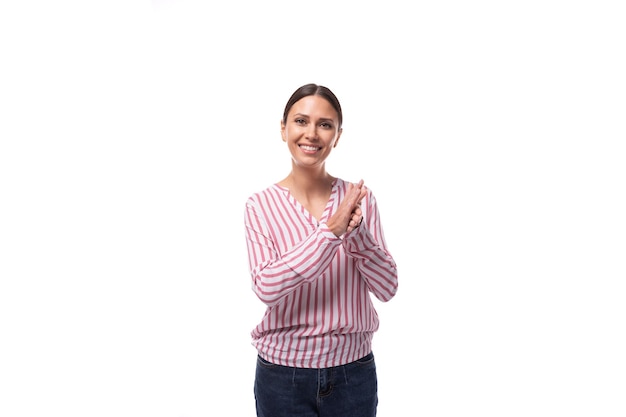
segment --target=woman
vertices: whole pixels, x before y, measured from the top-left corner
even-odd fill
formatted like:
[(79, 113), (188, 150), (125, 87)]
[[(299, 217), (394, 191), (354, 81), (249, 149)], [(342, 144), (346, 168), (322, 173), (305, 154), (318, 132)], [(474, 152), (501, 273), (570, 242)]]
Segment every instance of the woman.
[(324, 86), (308, 84), (297, 89), (287, 102), (281, 122), (281, 135), (292, 156), (291, 171), (285, 179), (248, 198), (245, 209), (245, 227), (252, 287), (258, 297), (267, 307), (263, 320), (252, 330), (252, 342), (258, 352), (254, 389), (258, 417), (326, 416), (361, 417), (375, 416), (378, 401), (376, 368), (371, 347), (372, 337), (380, 324), (370, 294), (385, 302), (395, 295), (398, 284), (396, 265), (386, 246), (375, 197), (362, 180), (355, 184), (332, 176), (326, 172), (326, 160), (337, 145), (342, 132), (342, 112), (340, 104), (333, 92)]

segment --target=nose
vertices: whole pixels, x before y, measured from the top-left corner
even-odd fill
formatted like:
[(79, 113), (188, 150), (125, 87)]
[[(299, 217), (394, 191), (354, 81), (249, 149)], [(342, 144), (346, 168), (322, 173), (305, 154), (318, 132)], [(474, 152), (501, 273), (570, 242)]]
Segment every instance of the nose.
[(306, 134), (308, 139), (317, 139), (317, 125), (313, 123), (310, 123), (307, 127)]

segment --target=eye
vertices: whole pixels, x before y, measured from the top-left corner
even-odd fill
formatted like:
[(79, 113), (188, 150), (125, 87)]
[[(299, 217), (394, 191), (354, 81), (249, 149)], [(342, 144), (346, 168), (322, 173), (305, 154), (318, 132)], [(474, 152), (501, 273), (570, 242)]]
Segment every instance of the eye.
[(323, 122), (319, 125), (323, 128), (326, 129), (332, 129), (333, 127), (333, 125), (331, 123), (327, 122)]
[(302, 125), (306, 124), (306, 120), (302, 118), (296, 118), (295, 121), (296, 124), (300, 124)]

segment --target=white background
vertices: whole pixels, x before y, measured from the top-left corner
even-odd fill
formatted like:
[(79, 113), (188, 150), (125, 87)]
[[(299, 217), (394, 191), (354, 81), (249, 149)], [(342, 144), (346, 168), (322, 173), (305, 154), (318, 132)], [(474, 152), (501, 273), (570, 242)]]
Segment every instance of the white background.
[(250, 288), (243, 228), (243, 208), (247, 196), (284, 177), (290, 170), (289, 155), (279, 136), (279, 121), (287, 98), (299, 86), (312, 81), (332, 88), (344, 107), (344, 135), (327, 164), (331, 174), (356, 181), (362, 178), (377, 196), (387, 240), (399, 268), (400, 290), (391, 302), (377, 305), (382, 325), (373, 342), (379, 371), (379, 416), (626, 416), (625, 197), (626, 17), (615, 1), (434, 2), (250, 1), (216, 2), (157, 0), (152, 1), (5, 2), (0, 8), (0, 216), (0, 416), (147, 417), (253, 416), (254, 351), (248, 334), (264, 312)]

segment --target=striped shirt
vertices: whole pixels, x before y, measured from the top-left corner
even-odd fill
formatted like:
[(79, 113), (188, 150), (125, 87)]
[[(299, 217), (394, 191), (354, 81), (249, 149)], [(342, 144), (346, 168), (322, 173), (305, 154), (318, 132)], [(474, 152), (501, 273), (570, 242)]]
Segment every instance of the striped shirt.
[(370, 353), (373, 334), (378, 329), (379, 319), (369, 294), (386, 303), (395, 295), (398, 284), (396, 265), (386, 246), (375, 197), (369, 189), (361, 204), (364, 219), (357, 229), (340, 237), (335, 236), (326, 225), (326, 220), (330, 218), (346, 193), (348, 183), (337, 178), (333, 183), (331, 195), (319, 222), (290, 194), (288, 189), (276, 184), (249, 197), (246, 203), (244, 216), (249, 265), (253, 290), (261, 301), (267, 305), (263, 319), (251, 332), (252, 342), (261, 357), (275, 364), (304, 368), (323, 368), (342, 365), (356, 360)]

